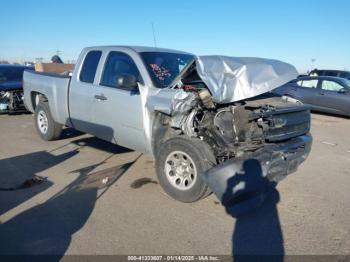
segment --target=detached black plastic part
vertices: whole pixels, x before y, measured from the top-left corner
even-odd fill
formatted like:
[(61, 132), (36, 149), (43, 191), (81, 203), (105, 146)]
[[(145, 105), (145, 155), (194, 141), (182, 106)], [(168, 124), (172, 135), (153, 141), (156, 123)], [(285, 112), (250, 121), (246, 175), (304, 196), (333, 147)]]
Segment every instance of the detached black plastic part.
[[(250, 154), (228, 160), (225, 162), (212, 168), (205, 173), (203, 177), (207, 184), (220, 200), (225, 207), (231, 209), (236, 214), (243, 212), (253, 206), (263, 202), (266, 191), (269, 187), (275, 185), (289, 174), (295, 172), (300, 164), (305, 160), (310, 152), (312, 143), (312, 136), (308, 134), (294, 138), (283, 143), (273, 144), (268, 144), (262, 149)], [(240, 211), (234, 210), (239, 206)]]

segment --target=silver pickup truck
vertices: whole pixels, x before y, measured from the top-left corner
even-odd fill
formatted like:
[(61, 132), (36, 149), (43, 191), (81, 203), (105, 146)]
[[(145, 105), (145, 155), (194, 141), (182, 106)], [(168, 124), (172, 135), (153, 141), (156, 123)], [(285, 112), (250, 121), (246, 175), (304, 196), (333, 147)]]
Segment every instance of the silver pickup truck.
[(242, 172), (241, 164), (252, 158), (258, 160), (261, 166), (262, 176), (270, 181), (277, 182), (296, 169), (309, 153), (312, 141), (310, 131), (310, 113), (309, 108), (295, 100), (274, 95), (271, 91), (295, 78), (298, 74), (294, 67), (281, 61), (268, 59), (218, 56), (199, 56), (179, 51), (157, 48), (121, 46), (86, 47), (82, 52), (71, 74), (53, 74), (28, 71), (24, 73), (24, 99), (27, 109), (35, 113), (35, 122), (38, 133), (45, 141), (54, 140), (59, 138), (63, 126), (68, 126), (110, 142), (135, 150), (153, 155), (156, 162), (156, 172), (160, 184), (171, 197), (183, 202), (191, 202), (199, 200), (213, 191), (222, 199), (225, 184), (230, 177)]

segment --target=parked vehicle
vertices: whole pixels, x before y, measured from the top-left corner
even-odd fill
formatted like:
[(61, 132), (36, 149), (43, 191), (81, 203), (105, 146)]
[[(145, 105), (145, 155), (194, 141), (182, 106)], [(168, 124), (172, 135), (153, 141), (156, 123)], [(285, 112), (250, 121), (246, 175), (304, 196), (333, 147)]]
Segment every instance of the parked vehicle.
[(26, 108), (35, 113), (35, 125), (40, 136), (45, 140), (59, 139), (63, 124), (131, 149), (151, 154), (155, 157), (157, 174), (160, 184), (168, 194), (179, 201), (188, 202), (196, 201), (208, 195), (212, 190), (221, 198), (221, 187), (213, 186), (210, 182), (217, 172), (225, 173), (225, 176), (217, 176), (221, 184), (226, 184), (226, 175), (233, 176), (241, 172), (241, 167), (236, 164), (252, 157), (260, 161), (265, 179), (276, 182), (295, 170), (309, 153), (312, 139), (309, 133), (310, 123), (309, 107), (292, 103), (268, 92), (296, 77), (297, 73), (294, 67), (281, 61), (255, 58), (240, 58), (217, 56), (196, 56), (184, 52), (158, 48), (109, 46), (85, 48), (81, 53), (71, 77), (37, 72), (24, 72), (24, 92)]
[(23, 80), (23, 74), (24, 70), (32, 70), (35, 68), (25, 66), (5, 64), (0, 64), (0, 113), (16, 112), (20, 111), (24, 111), (25, 109), (23, 102), (23, 90), (22, 86)]
[(336, 77), (303, 77), (294, 80), (274, 90), (276, 93), (294, 98), (305, 104), (310, 105), (312, 110), (322, 112), (350, 116), (350, 80)]
[(310, 76), (326, 76), (337, 77), (344, 78), (350, 80), (350, 73), (349, 71), (335, 70), (321, 70), (315, 69), (310, 72)]

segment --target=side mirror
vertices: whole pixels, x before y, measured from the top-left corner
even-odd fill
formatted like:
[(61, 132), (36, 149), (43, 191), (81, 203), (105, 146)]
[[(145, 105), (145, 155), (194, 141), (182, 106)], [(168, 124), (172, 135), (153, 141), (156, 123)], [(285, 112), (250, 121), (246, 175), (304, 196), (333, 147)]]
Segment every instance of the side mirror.
[(138, 86), (137, 82), (137, 78), (133, 75), (129, 74), (124, 74), (117, 79), (117, 83), (118, 87), (120, 87), (129, 90), (136, 90)]

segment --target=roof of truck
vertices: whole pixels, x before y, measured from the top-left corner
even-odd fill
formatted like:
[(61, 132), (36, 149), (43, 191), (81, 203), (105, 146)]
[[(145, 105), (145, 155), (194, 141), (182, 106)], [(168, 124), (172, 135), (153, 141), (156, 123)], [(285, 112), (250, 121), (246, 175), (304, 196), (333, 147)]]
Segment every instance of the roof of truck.
[(107, 49), (120, 48), (127, 48), (132, 50), (136, 52), (163, 52), (176, 53), (189, 54), (193, 55), (193, 54), (186, 52), (178, 50), (155, 47), (139, 46), (127, 46), (119, 45), (115, 45), (113, 46), (102, 46), (88, 47), (91, 48)]

